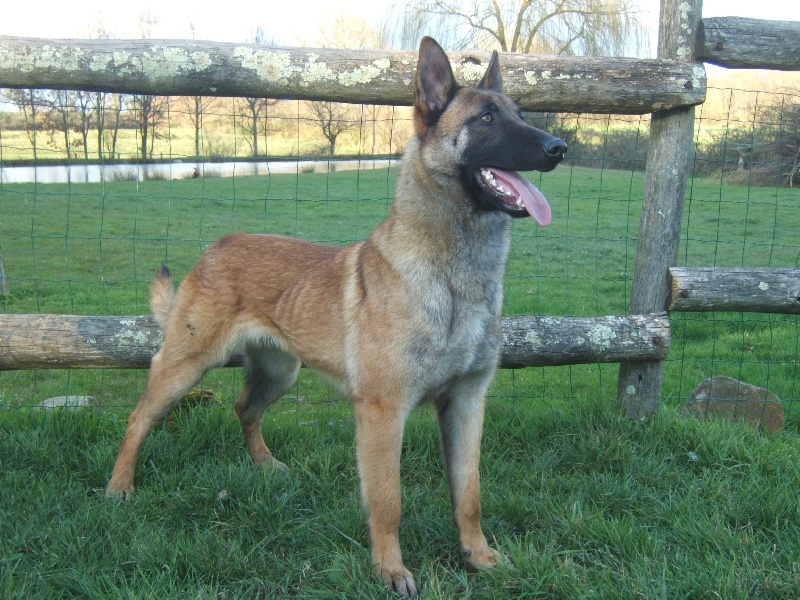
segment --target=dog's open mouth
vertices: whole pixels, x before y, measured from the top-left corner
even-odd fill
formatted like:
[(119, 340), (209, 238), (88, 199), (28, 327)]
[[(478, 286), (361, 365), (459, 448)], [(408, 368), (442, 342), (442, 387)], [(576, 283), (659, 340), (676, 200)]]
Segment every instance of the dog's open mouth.
[(551, 209), (543, 194), (532, 184), (516, 172), (503, 170), (491, 167), (483, 167), (476, 172), (476, 179), (483, 190), (501, 202), (505, 210), (510, 213), (525, 211), (541, 226), (547, 226), (551, 220)]

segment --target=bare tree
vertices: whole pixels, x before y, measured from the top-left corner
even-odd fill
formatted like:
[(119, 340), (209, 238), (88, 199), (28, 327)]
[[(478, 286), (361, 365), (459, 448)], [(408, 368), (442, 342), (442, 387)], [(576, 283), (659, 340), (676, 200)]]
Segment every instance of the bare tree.
[[(205, 154), (203, 147), (203, 133), (204, 113), (213, 107), (216, 103), (217, 98), (202, 96), (191, 96), (186, 98), (187, 102), (187, 113), (194, 129), (194, 145), (195, 157), (199, 158)], [(195, 25), (194, 20), (190, 20), (189, 25), (189, 33), (192, 40), (196, 39)]]
[(119, 131), (122, 124), (122, 116), (123, 110), (127, 102), (127, 96), (122, 94), (110, 94), (111, 100), (104, 110), (107, 120), (105, 118), (103, 123), (110, 124), (110, 135), (107, 127), (104, 127), (102, 140), (105, 148), (109, 153), (112, 160), (116, 157), (117, 151), (117, 143), (119, 135)]
[(96, 116), (97, 112), (94, 102), (97, 96), (93, 93), (81, 91), (76, 91), (71, 95), (72, 104), (76, 117), (73, 128), (80, 136), (79, 142), (82, 146), (85, 160), (89, 160), (89, 146), (88, 141), (90, 129), (95, 125), (94, 120)]
[(237, 106), (237, 110), (240, 121), (240, 126), (251, 149), (251, 154), (254, 158), (259, 155), (258, 139), (260, 134), (266, 131), (266, 110), (268, 106), (273, 104), (277, 101), (263, 98), (249, 97), (243, 97), (238, 99)]
[[(152, 156), (157, 126), (161, 124), (165, 116), (169, 98), (150, 95), (134, 95), (133, 100), (136, 120), (140, 135), (140, 155), (143, 160)], [(159, 19), (157, 12), (148, 7), (139, 14), (139, 25), (141, 37), (145, 39), (151, 39), (154, 30), (158, 23)]]
[(143, 159), (151, 158), (153, 153), (154, 143), (157, 136), (157, 128), (162, 125), (167, 113), (169, 98), (167, 97), (150, 95), (137, 95), (133, 97), (133, 104), (136, 122), (140, 137), (140, 157)]
[(348, 16), (339, 15), (325, 22), (317, 33), (314, 39), (314, 44), (323, 48), (332, 48), (360, 50), (383, 48), (388, 47), (381, 35), (380, 31), (376, 29), (370, 24), (362, 19)]
[(195, 157), (200, 158), (203, 154), (202, 139), (204, 111), (208, 109), (208, 102), (212, 99), (204, 96), (192, 96), (187, 98), (188, 104), (188, 115), (194, 130), (194, 135)]
[(139, 26), (140, 34), (142, 39), (152, 39), (154, 31), (159, 21), (158, 11), (153, 9), (148, 6), (139, 13)]
[(424, 33), (435, 35), (446, 47), (457, 49), (482, 48), (512, 52), (598, 56), (620, 56), (639, 53), (643, 45), (645, 28), (638, 22), (636, 0), (474, 0), (465, 2), (458, 0), (411, 0), (402, 10), (399, 16), (390, 14), (384, 22), (383, 37), (405, 48), (414, 47)]
[[(372, 136), (373, 142), (372, 147), (374, 152), (377, 135), (376, 126), (381, 107), (370, 107), (366, 110), (360, 109), (361, 116), (357, 112), (359, 108), (352, 105), (332, 102), (309, 102), (309, 114), (329, 143), (329, 155), (334, 156), (338, 138), (341, 134), (359, 127), (365, 127), (370, 119), (373, 126)], [(359, 50), (386, 47), (377, 31), (363, 19), (343, 16), (339, 16), (326, 22), (317, 34), (314, 43), (321, 47)], [(365, 112), (372, 118), (363, 119)]]
[(337, 140), (341, 134), (357, 127), (359, 121), (352, 119), (352, 105), (326, 101), (321, 101), (317, 102), (309, 102), (309, 108), (312, 118), (320, 128), (323, 135), (328, 141), (329, 145), (329, 156), (334, 156), (336, 148)]
[(48, 93), (43, 92), (41, 103), (42, 108), (46, 107), (48, 109), (41, 111), (42, 121), (50, 139), (50, 145), (58, 149), (59, 145), (56, 139), (56, 133), (60, 132), (63, 136), (64, 146), (68, 161), (72, 158), (71, 127), (72, 100), (71, 96), (72, 92), (61, 90), (55, 90)]
[[(105, 133), (109, 94), (102, 92), (94, 92), (92, 96), (93, 109), (94, 111), (93, 117), (96, 128), (97, 158), (102, 161), (104, 154), (104, 141)], [(89, 24), (88, 37), (96, 39), (111, 39), (112, 36), (103, 24), (98, 15), (95, 21)]]
[(17, 107), (22, 117), (25, 132), (33, 151), (34, 158), (38, 157), (37, 136), (37, 131), (41, 126), (39, 119), (39, 115), (43, 102), (44, 94), (43, 90), (30, 89), (26, 90), (22, 89), (10, 89), (5, 92), (7, 98), (11, 100)]
[[(254, 158), (259, 155), (258, 140), (260, 133), (266, 133), (266, 111), (268, 106), (274, 105), (278, 101), (254, 97), (242, 97), (236, 104), (241, 128), (247, 142), (251, 149), (251, 154)], [(257, 27), (247, 38), (247, 43), (263, 45), (273, 45), (275, 40), (268, 40), (262, 27)]]

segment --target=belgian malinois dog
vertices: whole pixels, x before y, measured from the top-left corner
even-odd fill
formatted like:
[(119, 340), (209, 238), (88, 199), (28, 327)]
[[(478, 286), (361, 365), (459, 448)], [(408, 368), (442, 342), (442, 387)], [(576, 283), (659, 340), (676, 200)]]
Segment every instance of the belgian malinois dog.
[(479, 461), (485, 394), (499, 362), (504, 268), (509, 250), (511, 218), (531, 215), (542, 227), (551, 219), (550, 207), (541, 192), (515, 171), (550, 171), (561, 161), (567, 148), (563, 141), (525, 123), (517, 106), (503, 92), (498, 56), (494, 52), (482, 81), (475, 89), (458, 86), (445, 52), (431, 37), (421, 41), (415, 86), (414, 137), (407, 147), (398, 176), (396, 195), (389, 217), (364, 241), (341, 249), (276, 236), (231, 234), (211, 245), (175, 293), (170, 272), (162, 266), (151, 288), (151, 306), (164, 335), (163, 345), (153, 359), (146, 389), (131, 417), (106, 493), (124, 498), (133, 493), (135, 465), (146, 436), (209, 369), (241, 354), (247, 382), (234, 407), (255, 465), (267, 469), (285, 469), (265, 445), (260, 426), (264, 410), (289, 390), (303, 363), (332, 379), (353, 401), (356, 419), (357, 462), (369, 525), (372, 559), (377, 575), (401, 596), (417, 596), (417, 585), (402, 560), (398, 534), (401, 511), (400, 464), (403, 429), (408, 414), (421, 402), (431, 402), (437, 413), (454, 517), (465, 559), (471, 568), (491, 568), (500, 557), (488, 544), (480, 526)]

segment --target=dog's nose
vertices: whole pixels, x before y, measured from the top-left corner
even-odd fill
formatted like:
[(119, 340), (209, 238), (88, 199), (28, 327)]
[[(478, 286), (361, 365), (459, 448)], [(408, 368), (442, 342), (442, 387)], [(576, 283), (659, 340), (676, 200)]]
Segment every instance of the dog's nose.
[(544, 150), (547, 155), (551, 157), (560, 157), (564, 155), (568, 148), (567, 144), (563, 140), (554, 137), (545, 142)]

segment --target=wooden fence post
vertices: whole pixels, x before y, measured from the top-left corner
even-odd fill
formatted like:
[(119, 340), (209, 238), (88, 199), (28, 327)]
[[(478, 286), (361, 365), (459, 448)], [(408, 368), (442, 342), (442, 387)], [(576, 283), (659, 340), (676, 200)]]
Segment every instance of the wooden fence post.
[[(658, 111), (652, 114), (643, 205), (638, 235), (636, 262), (629, 313), (639, 314), (666, 310), (669, 294), (669, 268), (675, 266), (682, 221), (683, 205), (691, 154), (694, 129), (694, 107)], [(624, 361), (619, 368), (618, 399), (621, 408), (627, 416), (637, 420), (657, 413), (661, 396), (664, 362)], [(701, 20), (702, 0), (662, 0), (659, 36), (659, 58), (686, 61), (692, 60), (695, 46), (695, 37)]]
[(2, 253), (0, 251), (0, 297), (4, 297), (9, 295), (10, 291), (8, 285), (4, 265)]

